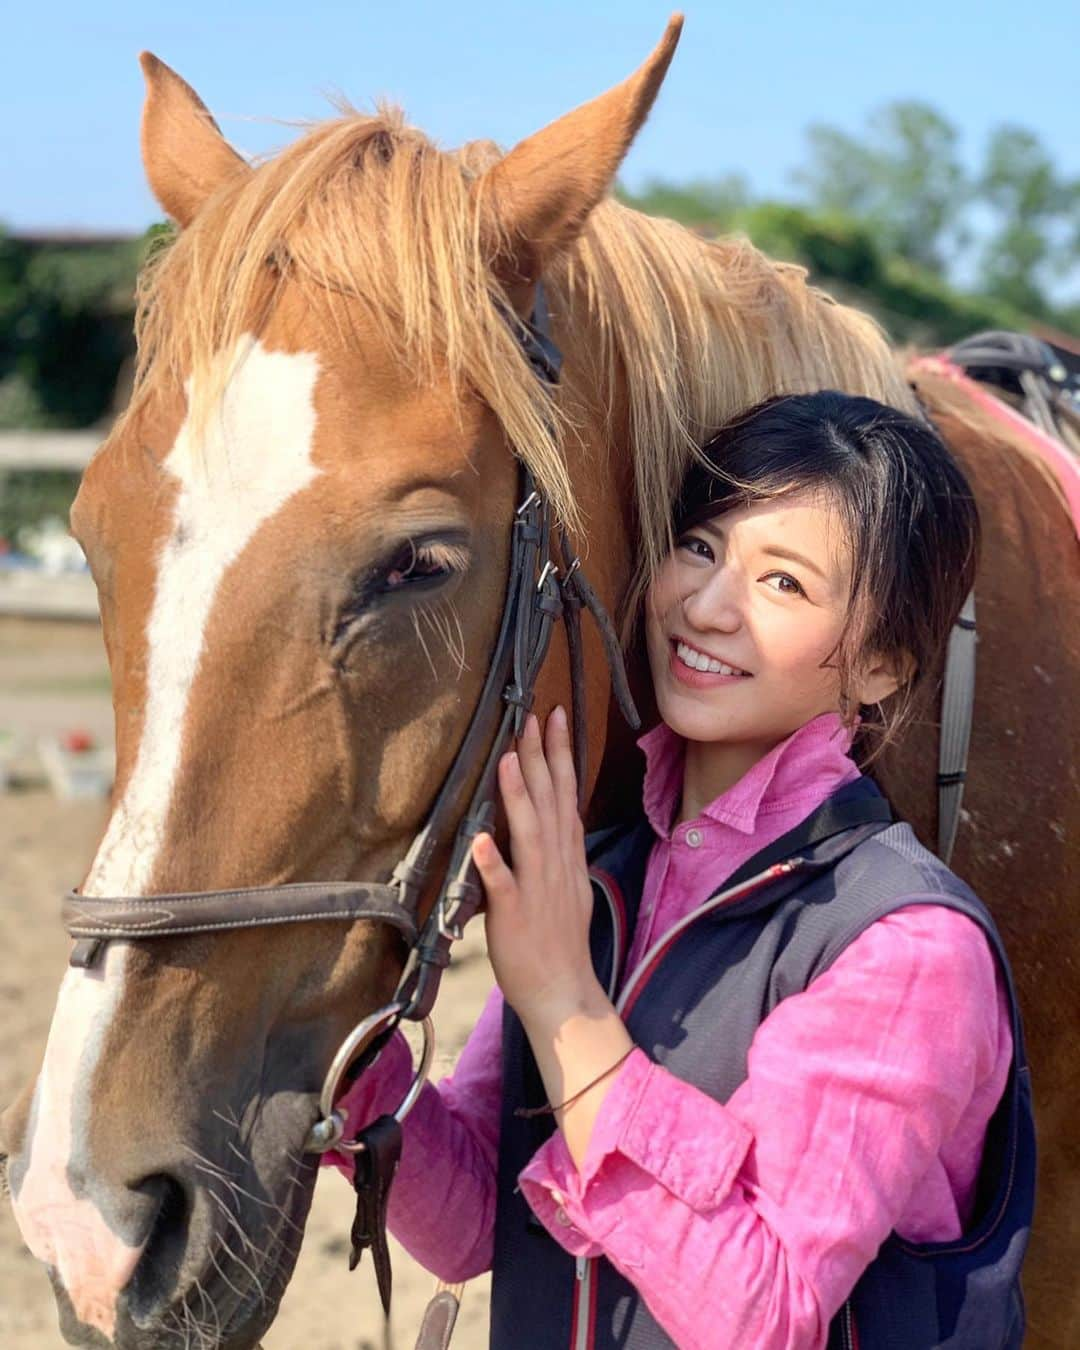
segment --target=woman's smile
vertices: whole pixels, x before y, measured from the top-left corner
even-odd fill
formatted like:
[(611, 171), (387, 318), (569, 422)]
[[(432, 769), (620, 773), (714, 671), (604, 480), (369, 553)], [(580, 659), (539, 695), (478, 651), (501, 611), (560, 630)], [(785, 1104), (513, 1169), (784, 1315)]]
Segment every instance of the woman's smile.
[(807, 490), (733, 507), (686, 530), (659, 571), (650, 591), (645, 634), (660, 715), (679, 735), (699, 744), (740, 745), (740, 761), (748, 746), (760, 755), (821, 712), (840, 709), (840, 677), (832, 656), (843, 634), (850, 583), (850, 547), (834, 501), (827, 493)]
[(741, 669), (699, 648), (677, 635), (668, 639), (671, 650), (669, 668), (676, 679), (693, 688), (709, 688), (738, 683), (753, 677), (751, 673)]

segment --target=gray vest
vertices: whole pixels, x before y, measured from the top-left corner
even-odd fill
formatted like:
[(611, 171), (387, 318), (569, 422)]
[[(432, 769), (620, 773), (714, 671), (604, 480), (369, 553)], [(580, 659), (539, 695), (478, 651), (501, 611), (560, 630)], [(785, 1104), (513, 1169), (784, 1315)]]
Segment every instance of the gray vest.
[[(1023, 1325), (1018, 1273), (1030, 1225), (1034, 1186), (1034, 1143), (1023, 1041), (1007, 963), (990, 915), (969, 890), (916, 840), (908, 825), (888, 823), (887, 806), (868, 779), (862, 779), (839, 792), (803, 824), (737, 871), (714, 896), (727, 896), (646, 959), (644, 974), (622, 970), (653, 835), (646, 822), (596, 838), (590, 854), (596, 899), (591, 939), (595, 968), (607, 988), (623, 990), (617, 1005), (636, 1043), (658, 1063), (722, 1102), (745, 1080), (748, 1049), (759, 1025), (783, 998), (806, 989), (866, 927), (920, 894), (967, 915), (984, 930), (1003, 968), (1012, 1001), (1016, 1055), (1008, 1087), (988, 1134), (975, 1217), (962, 1243), (920, 1248), (890, 1237), (832, 1324), (828, 1346), (866, 1350), (997, 1350), (1020, 1345)], [(654, 1350), (673, 1345), (635, 1290), (605, 1259), (578, 1264), (549, 1237), (516, 1189), (516, 1176), (553, 1128), (550, 1118), (519, 1120), (513, 1110), (543, 1103), (544, 1088), (520, 1023), (508, 1009), (504, 1026), (502, 1120), (493, 1276), (491, 1344), (494, 1350), (603, 1347)]]

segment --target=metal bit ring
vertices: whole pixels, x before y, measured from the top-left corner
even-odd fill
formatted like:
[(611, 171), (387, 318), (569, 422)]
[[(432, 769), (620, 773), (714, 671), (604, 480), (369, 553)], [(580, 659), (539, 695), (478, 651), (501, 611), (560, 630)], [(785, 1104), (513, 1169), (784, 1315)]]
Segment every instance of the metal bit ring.
[[(343, 1078), (359, 1052), (372, 1038), (398, 1022), (406, 1007), (405, 1003), (395, 1002), (375, 1012), (357, 1024), (338, 1049), (326, 1075), (319, 1103), (320, 1117), (311, 1128), (305, 1144), (305, 1151), (321, 1153), (333, 1148), (352, 1153), (362, 1152), (365, 1147), (362, 1139), (344, 1140), (345, 1118), (335, 1105)], [(434, 1052), (434, 1031), (430, 1016), (421, 1021), (423, 1040), (420, 1062), (405, 1096), (393, 1114), (398, 1123), (403, 1121), (415, 1103), (427, 1078)]]

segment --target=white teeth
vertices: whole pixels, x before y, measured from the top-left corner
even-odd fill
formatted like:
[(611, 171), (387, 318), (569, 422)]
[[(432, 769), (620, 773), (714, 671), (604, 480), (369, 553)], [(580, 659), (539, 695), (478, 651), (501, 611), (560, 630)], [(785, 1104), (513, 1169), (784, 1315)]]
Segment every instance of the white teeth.
[(718, 673), (726, 675), (741, 675), (745, 673), (695, 649), (679, 640), (676, 645), (677, 656), (690, 668), (710, 673)]

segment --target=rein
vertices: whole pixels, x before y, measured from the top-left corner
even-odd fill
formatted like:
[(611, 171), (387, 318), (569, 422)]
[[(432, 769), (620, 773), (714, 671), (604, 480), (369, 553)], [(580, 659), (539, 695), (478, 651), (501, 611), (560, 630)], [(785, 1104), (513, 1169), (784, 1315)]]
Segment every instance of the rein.
[[(410, 952), (393, 1000), (360, 1022), (339, 1047), (325, 1076), (317, 1119), (310, 1131), (304, 1149), (319, 1154), (335, 1148), (355, 1155), (357, 1203), (350, 1268), (354, 1268), (364, 1248), (371, 1245), (384, 1309), (388, 1314), (391, 1280), (385, 1233), (386, 1201), (400, 1150), (401, 1124), (425, 1082), (435, 1044), (430, 1015), (453, 945), (481, 905), (483, 892), (470, 852), (475, 835), (494, 824), (496, 771), (500, 757), (523, 730), (556, 621), (565, 621), (570, 661), (574, 758), (580, 794), (585, 778), (587, 749), (584, 668), (580, 628), (580, 610), (589, 609), (602, 637), (617, 703), (632, 729), (640, 726), (613, 623), (584, 575), (563, 529), (553, 530), (551, 506), (526, 464), (519, 459), (519, 493), (511, 524), (511, 556), (502, 616), (488, 671), (468, 728), (425, 821), (388, 882), (316, 882), (134, 897), (89, 897), (72, 890), (63, 898), (62, 922), (74, 942), (69, 964), (86, 969), (94, 964), (104, 943), (328, 919), (381, 921), (399, 930)], [(404, 1019), (421, 1022), (424, 1038), (421, 1061), (402, 1103), (349, 1141), (344, 1138), (346, 1119), (335, 1105), (342, 1086), (354, 1081)], [(538, 287), (532, 319), (506, 316), (537, 378), (553, 390), (559, 380), (562, 358), (551, 337), (543, 288)], [(435, 885), (434, 863), (449, 850), (449, 860), (428, 916), (421, 922), (422, 903)], [(477, 779), (463, 815), (459, 805), (472, 779)], [(552, 555), (557, 534), (559, 563)]]

